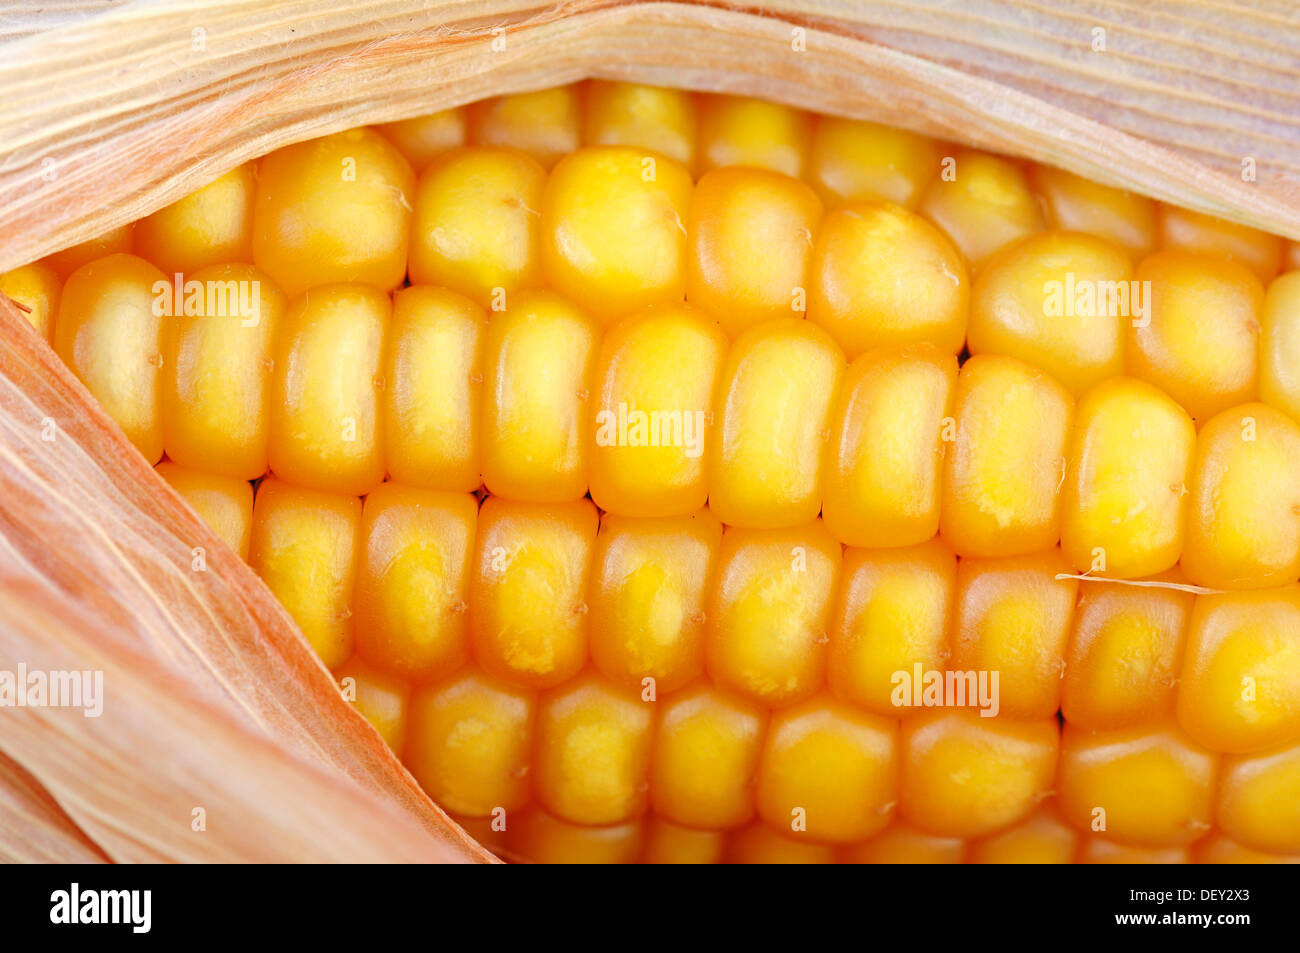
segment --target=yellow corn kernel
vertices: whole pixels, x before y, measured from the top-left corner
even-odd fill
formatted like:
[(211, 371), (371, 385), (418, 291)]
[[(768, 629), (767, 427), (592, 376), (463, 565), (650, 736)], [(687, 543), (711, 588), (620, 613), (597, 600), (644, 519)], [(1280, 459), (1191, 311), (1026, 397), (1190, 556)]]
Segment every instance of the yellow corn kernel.
[(603, 336), (593, 378), (596, 390), (587, 427), (591, 498), (604, 510), (620, 515), (649, 517), (686, 515), (703, 507), (708, 495), (704, 453), (711, 431), (713, 395), (727, 347), (726, 336), (701, 312), (681, 304), (649, 311), (614, 325)]
[(968, 150), (942, 160), (940, 174), (922, 197), (918, 210), (950, 237), (971, 265), (978, 267), (992, 254), (1009, 243), (1046, 228), (1042, 209), (1019, 165), (1009, 160), (984, 153)]
[(41, 261), (52, 268), (60, 279), (64, 281), (76, 270), (93, 261), (115, 254), (131, 254), (134, 249), (134, 231), (137, 224), (133, 222), (113, 229), (95, 238), (77, 244), (53, 253)]
[(1191, 615), (1177, 699), (1178, 719), (1183, 729), (1196, 741), (1212, 750), (1231, 753), (1248, 753), (1300, 741), (1300, 588), (1289, 587), (1265, 592), (1211, 594), (1199, 596)]
[(647, 306), (679, 302), (684, 295), (686, 276), (686, 220), (693, 184), (689, 173), (680, 163), (632, 147), (589, 147), (563, 158), (548, 178), (541, 200), (541, 260), (547, 283), (607, 322)]
[(1283, 271), (1290, 271), (1300, 269), (1300, 241), (1292, 240), (1286, 242), (1284, 247), (1281, 266)]
[(1074, 401), (1067, 391), (1045, 374), (1013, 358), (996, 355), (978, 355), (967, 360), (958, 376), (954, 406), (955, 439), (945, 456), (940, 528), (946, 540), (960, 556), (997, 556), (1033, 553), (1054, 546), (1059, 536), (1061, 489), (1064, 473), (1066, 445), (1074, 413)]
[(1091, 732), (1067, 723), (1062, 737), (1058, 784), (1061, 816), (1087, 837), (1097, 836), (1143, 847), (1170, 847), (1187, 845), (1204, 835), (1211, 826), (1218, 757), (1198, 745), (1175, 726), (1167, 723)]
[(603, 80), (592, 80), (588, 83), (583, 138), (584, 145), (606, 146), (615, 145), (636, 147), (660, 154), (681, 163), (688, 169), (694, 167), (696, 132), (696, 108), (692, 94), (683, 90)]
[(968, 346), (972, 354), (995, 353), (1018, 358), (1049, 373), (1076, 397), (1103, 380), (1123, 372), (1124, 327), (1137, 311), (1130, 299), (1132, 265), (1124, 249), (1097, 237), (1080, 233), (1049, 231), (1031, 235), (997, 252), (983, 264), (972, 286)]
[(561, 818), (576, 823), (599, 825), (623, 823), (640, 815), (645, 809), (655, 706), (636, 694), (619, 689), (588, 673), (548, 692), (539, 699), (533, 788), (540, 803)]
[(287, 146), (264, 157), (259, 167), (253, 218), (252, 262), (272, 277), (289, 298), (295, 298), (309, 288), (328, 284), (358, 282), (386, 291), (400, 285), (405, 277), (415, 179), (409, 163), (394, 146), (373, 129), (359, 128)]
[(753, 528), (788, 527), (811, 521), (820, 511), (824, 445), (829, 436), (830, 416), (844, 372), (844, 355), (827, 334), (804, 320), (784, 319), (759, 325), (742, 334), (729, 351), (717, 389), (714, 418), (716, 429), (709, 448), (710, 507), (725, 524)]
[[(187, 307), (163, 318), (161, 391), (163, 444), (169, 458), (183, 465), (246, 480), (261, 477), (267, 470), (274, 348), (286, 310), (286, 301), (269, 277), (250, 265), (235, 263), (204, 268), (186, 278), (185, 285), (197, 288), (197, 308)], [(171, 298), (174, 284), (165, 293)]]
[(1300, 425), (1265, 404), (1246, 404), (1223, 412), (1205, 423), (1198, 436), (1191, 481), (1191, 497), (1186, 538), (1181, 565), (1191, 581), (1211, 588), (1248, 589), (1290, 584), (1300, 576)]
[(927, 833), (953, 837), (981, 837), (1009, 827), (1027, 817), (1051, 789), (1059, 745), (1059, 728), (1055, 718), (1026, 722), (1004, 718), (984, 718), (971, 710), (932, 711), (902, 721), (903, 764), (899, 806), (904, 819)]
[(297, 299), (286, 314), (274, 349), (268, 455), (270, 467), (278, 477), (301, 486), (360, 496), (381, 483), (385, 473), (382, 421), (379, 412), (382, 356), (392, 308), (387, 294), (365, 285), (345, 284), (316, 288)]
[(900, 206), (872, 202), (842, 207), (825, 215), (815, 241), (808, 304), (808, 318), (827, 330), (852, 360), (868, 348), (926, 342), (955, 354), (963, 348), (971, 296), (965, 264), (952, 242), (929, 222)]
[(1187, 624), (1194, 598), (1187, 592), (1164, 588), (1084, 584), (1074, 613), (1074, 626), (1067, 651), (1060, 706), (1065, 720), (1084, 729), (1108, 729), (1165, 719), (1173, 710), (1177, 678), (1182, 662)]
[[(1014, 718), (1033, 719), (1049, 717), (1058, 710), (1065, 653), (1079, 582), (1072, 578), (1055, 578), (1068, 569), (1059, 553), (1051, 550), (1031, 555), (996, 558), (963, 558), (957, 566), (952, 653), (949, 668), (961, 673), (989, 673), (990, 706), (977, 685), (966, 684), (967, 704)], [(994, 671), (998, 673), (996, 686), (992, 681)]]
[(1160, 234), (1162, 247), (1238, 262), (1253, 272), (1263, 282), (1268, 282), (1277, 274), (1282, 261), (1284, 240), (1278, 236), (1223, 219), (1173, 206), (1161, 205)]
[(637, 519), (604, 514), (597, 537), (590, 594), (590, 646), (593, 663), (609, 680), (641, 689), (649, 678), (658, 693), (674, 692), (703, 672), (704, 598), (713, 580), (723, 528), (710, 511), (703, 509), (689, 516), (657, 519)]
[(1151, 848), (1120, 843), (1095, 835), (1083, 839), (1076, 862), (1084, 864), (1122, 864), (1126, 865), (1145, 864), (1185, 864), (1191, 861), (1188, 847)]
[(941, 837), (925, 833), (899, 821), (894, 821), (885, 830), (862, 843), (845, 848), (839, 857), (842, 863), (859, 864), (962, 864), (966, 848), (965, 842), (959, 838)]
[(475, 656), (486, 671), (516, 684), (548, 688), (566, 682), (582, 668), (587, 658), (587, 586), (597, 527), (597, 512), (589, 500), (553, 505), (513, 502), (490, 496), (479, 511), (475, 569), (470, 585), (471, 626)]
[(1225, 757), (1216, 797), (1215, 821), (1225, 834), (1249, 848), (1278, 853), (1300, 852), (1300, 744), (1254, 755)]
[(726, 857), (728, 864), (833, 864), (837, 862), (837, 850), (834, 845), (814, 842), (805, 834), (784, 834), (776, 832), (761, 822), (756, 822), (731, 835), (728, 839)]
[(478, 505), (474, 496), (413, 489), (387, 481), (374, 489), (365, 500), (360, 533), (361, 543), (354, 600), (358, 652), (375, 666), (406, 676), (426, 678), (443, 676), (459, 667), (469, 655), (467, 608), (469, 570), (474, 544)]
[(676, 823), (701, 828), (731, 829), (745, 824), (755, 814), (754, 783), (768, 716), (764, 709), (754, 704), (728, 695), (705, 683), (677, 692), (660, 703), (649, 779), (651, 806), (656, 813)]
[(823, 695), (773, 714), (760, 759), (756, 793), (759, 816), (774, 829), (804, 835), (819, 842), (854, 843), (882, 831), (890, 822), (897, 798), (898, 764), (898, 722), (865, 713)]
[(949, 654), (948, 633), (952, 621), (957, 564), (953, 553), (937, 538), (914, 547), (880, 550), (846, 549), (830, 635), (828, 674), (830, 690), (841, 700), (880, 715), (905, 718), (913, 709), (895, 704), (896, 674), (904, 671), (910, 678), (919, 664), (923, 671), (943, 671)]
[(1077, 833), (1060, 819), (1051, 801), (1044, 803), (1023, 821), (1004, 831), (972, 841), (967, 856), (968, 862), (980, 864), (1070, 864), (1074, 859), (1078, 838)]
[(135, 250), (170, 276), (177, 272), (192, 278), (190, 273), (212, 266), (251, 260), (252, 248), (253, 205), (257, 186), (255, 163), (246, 163), (233, 169), (192, 193), (142, 219), (137, 223), (134, 235)]
[(444, 152), (465, 145), (467, 138), (467, 111), (463, 106), (375, 126), (375, 130), (391, 142), (404, 156), (417, 174), (421, 173), (431, 162)]
[(1195, 426), (1185, 410), (1157, 388), (1133, 378), (1118, 377), (1100, 383), (1087, 392), (1078, 405), (1067, 453), (1066, 477), (1062, 492), (1061, 540), (1063, 552), (1076, 571), (1118, 578), (1134, 578), (1164, 571), (1176, 563), (1183, 548), (1189, 499), (1188, 490), (1196, 440)]
[(249, 555), (254, 495), (251, 485), (244, 480), (186, 468), (166, 459), (154, 469), (241, 559), (247, 560)]
[(539, 809), (532, 809), (510, 823), (507, 830), (506, 846), (510, 856), (530, 863), (563, 865), (567, 864), (598, 865), (635, 863), (641, 853), (645, 827), (641, 821), (609, 826), (597, 827), (572, 824)]
[(54, 323), (57, 314), (62, 284), (56, 271), (48, 263), (37, 261), (0, 275), (0, 293), (6, 295), (26, 309), (26, 317), (37, 333), (48, 342), (52, 342)]
[[(1262, 401), (1288, 414), (1294, 420), (1300, 423), (1300, 271), (1293, 271), (1281, 276), (1270, 284), (1264, 301), (1260, 350), (1259, 394)], [(0, 279), (0, 291), (4, 280)]]
[(1258, 346), (1263, 290), (1257, 279), (1241, 265), (1169, 250), (1146, 258), (1138, 267), (1135, 279), (1148, 289), (1145, 315), (1128, 326), (1126, 348), (1126, 373), (1152, 383), (1175, 399), (1200, 425), (1216, 413), (1254, 398), (1258, 379)]
[(404, 761), (426, 792), (442, 807), (465, 816), (502, 818), (508, 832), (517, 821), (513, 814), (529, 802), (529, 761), (535, 723), (535, 700), (531, 692), (499, 682), (470, 667), (450, 679), (418, 690), (411, 701)]
[(687, 223), (688, 249), (686, 294), (689, 301), (711, 313), (730, 336), (760, 322), (805, 311), (814, 233), (822, 213), (821, 202), (811, 188), (795, 179), (762, 169), (734, 167), (711, 171), (700, 178), (691, 201)]
[(1215, 833), (1197, 842), (1193, 849), (1194, 862), (1202, 864), (1300, 864), (1300, 854), (1294, 853), (1290, 854), (1268, 853), (1250, 848), (1236, 842), (1220, 833)]
[(863, 354), (849, 366), (832, 418), (831, 435), (827, 443), (822, 508), (827, 527), (836, 538), (849, 546), (890, 547), (916, 545), (934, 536), (939, 527), (944, 423), (950, 413), (958, 370), (956, 357), (926, 343), (896, 348), (883, 348)]
[(126, 254), (113, 254), (80, 267), (69, 276), (62, 291), (54, 333), (54, 349), (152, 466), (163, 454), (160, 375), (162, 318), (155, 307), (158, 287), (171, 287), (159, 269), (142, 259)]
[(395, 294), (383, 369), (384, 389), (381, 399), (386, 468), (393, 480), (411, 486), (455, 492), (475, 491), (481, 484), (481, 401), (486, 323), (484, 312), (472, 301), (445, 289), (414, 285)]
[(454, 150), (433, 161), (421, 175), (415, 190), (409, 265), (412, 284), (442, 285), (497, 311), (510, 304), (509, 296), (518, 289), (538, 284), (540, 275), (541, 197), (546, 178), (545, 170), (531, 157), (509, 149), (467, 148)]
[(587, 442), (583, 433), (599, 334), (596, 324), (568, 301), (550, 291), (539, 290), (513, 294), (508, 309), (490, 318), (486, 334), (482, 448), (482, 475), (489, 492), (506, 498), (542, 502), (561, 502), (579, 499), (587, 492)]
[(703, 93), (699, 100), (697, 161), (701, 172), (728, 166), (747, 166), (772, 170), (795, 178), (802, 178), (806, 166), (812, 129), (812, 115), (787, 106), (750, 98)]
[(890, 202), (910, 208), (915, 207), (923, 191), (938, 173), (941, 148), (933, 139), (870, 122), (820, 115), (815, 118), (807, 176), (829, 205), (874, 201)]
[(254, 504), (249, 563), (288, 612), (327, 668), (336, 669), (352, 655), (354, 640), (350, 603), (355, 578), (357, 539), (362, 509), (361, 501), (354, 497), (295, 487), (269, 476), (259, 486)]
[(720, 831), (702, 830), (679, 826), (654, 815), (645, 822), (645, 837), (641, 862), (649, 864), (716, 864), (722, 862), (726, 848), (726, 836)]
[(475, 145), (511, 148), (528, 154), (548, 168), (579, 147), (581, 127), (581, 104), (578, 86), (570, 85), (542, 90), (502, 96), (474, 103), (469, 106), (469, 141)]
[(405, 744), (408, 710), (411, 688), (408, 682), (372, 668), (355, 656), (334, 673), (345, 696), (378, 732), (390, 749), (400, 754)]
[(1120, 245), (1135, 259), (1143, 258), (1155, 250), (1158, 230), (1157, 203), (1147, 197), (1092, 181), (1066, 171), (1045, 165), (1034, 165), (1031, 170), (1031, 182), (1044, 204), (1048, 225), (1053, 228), (1090, 234)]
[(807, 697), (819, 690), (824, 678), (827, 635), (832, 605), (841, 565), (841, 549), (819, 521), (789, 530), (747, 530), (728, 525), (723, 534), (718, 579), (710, 594), (706, 633), (706, 667), (714, 683), (769, 705), (790, 703)]

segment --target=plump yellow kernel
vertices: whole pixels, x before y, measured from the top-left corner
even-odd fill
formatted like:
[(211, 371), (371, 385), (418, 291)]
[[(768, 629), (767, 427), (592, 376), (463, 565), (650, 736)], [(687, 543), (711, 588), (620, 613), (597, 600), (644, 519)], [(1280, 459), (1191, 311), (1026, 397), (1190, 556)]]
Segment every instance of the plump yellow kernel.
[(552, 172), (543, 191), (541, 206), (541, 259), (546, 282), (607, 322), (650, 305), (677, 303), (684, 295), (686, 275), (686, 221), (693, 183), (685, 167), (672, 160), (632, 147), (588, 147), (565, 157)]
[[(1068, 569), (1058, 552), (1048, 551), (1026, 556), (994, 558), (963, 558), (957, 567), (952, 653), (948, 668), (961, 673), (975, 673), (976, 682), (965, 679), (966, 705), (979, 706), (983, 713), (1002, 714), (1010, 718), (1036, 719), (1049, 717), (1058, 710), (1065, 652), (1079, 584), (1074, 578), (1055, 578)], [(979, 683), (987, 673), (987, 693)]]
[(405, 276), (415, 179), (409, 163), (395, 147), (373, 129), (359, 128), (284, 147), (261, 159), (253, 217), (253, 260), (292, 299), (311, 287), (342, 282), (366, 283), (386, 292), (401, 284)]
[(644, 822), (636, 821), (624, 824), (595, 827), (570, 823), (534, 807), (509, 822), (506, 838), (506, 852), (510, 859), (539, 864), (572, 865), (634, 864), (641, 854), (644, 837)]
[(1197, 742), (1215, 751), (1244, 754), (1300, 741), (1300, 589), (1294, 586), (1262, 592), (1199, 595), (1192, 611), (1177, 698), (1178, 719), (1183, 729)]
[(1031, 553), (1052, 547), (1059, 535), (1060, 493), (1064, 477), (1066, 445), (1074, 413), (1074, 401), (1066, 390), (1045, 374), (1013, 358), (997, 355), (978, 355), (967, 360), (958, 376), (954, 408), (953, 443), (946, 448), (940, 526), (946, 540), (961, 556), (995, 556)]
[(1094, 384), (1123, 371), (1124, 327), (1136, 312), (1131, 296), (1132, 265), (1125, 250), (1098, 237), (1080, 233), (1049, 231), (1031, 235), (997, 252), (985, 262), (974, 281), (967, 338), (971, 354), (996, 353), (1016, 357), (1049, 373), (1077, 397)]
[(597, 512), (589, 500), (553, 505), (509, 501), (490, 496), (479, 511), (475, 569), (470, 584), (470, 616), (475, 656), (485, 671), (523, 686), (548, 687), (564, 683), (582, 668), (587, 658), (588, 582), (597, 528)]
[(434, 160), (422, 173), (415, 189), (409, 267), (412, 284), (440, 285), (468, 296), (480, 305), (498, 311), (509, 305), (512, 292), (538, 283), (540, 273), (541, 197), (547, 173), (535, 159), (513, 150), (490, 148), (455, 149)]
[(1134, 578), (1161, 572), (1176, 564), (1182, 552), (1189, 498), (1188, 489), (1196, 439), (1194, 424), (1184, 409), (1155, 387), (1133, 378), (1116, 377), (1091, 388), (1079, 403), (1067, 453), (1066, 479), (1062, 491), (1061, 548), (1076, 571), (1118, 578)]
[(1277, 274), (1282, 261), (1284, 240), (1279, 236), (1223, 219), (1173, 206), (1162, 205), (1160, 212), (1160, 235), (1162, 247), (1238, 262), (1253, 272), (1263, 282), (1268, 282)]
[(895, 348), (883, 348), (867, 352), (849, 365), (831, 421), (831, 434), (826, 446), (822, 508), (827, 527), (838, 540), (852, 546), (881, 547), (909, 546), (933, 537), (939, 527), (945, 422), (950, 415), (958, 370), (956, 357), (931, 344), (918, 344)]
[(17, 302), (25, 312), (25, 316), (37, 333), (48, 342), (52, 342), (54, 322), (57, 313), (62, 284), (56, 271), (48, 263), (37, 261), (0, 275), (0, 292)]
[(246, 480), (186, 468), (165, 459), (155, 469), (224, 542), (242, 559), (248, 560), (253, 506), (253, 489)]
[(915, 207), (923, 191), (938, 173), (941, 148), (934, 140), (907, 131), (869, 122), (820, 115), (815, 117), (808, 176), (828, 205), (874, 201), (890, 202), (910, 208)]
[(538, 290), (512, 294), (508, 309), (492, 316), (488, 324), (484, 350), (485, 379), (483, 392), (482, 477), (490, 493), (510, 499), (544, 502), (562, 502), (581, 498), (587, 491), (588, 442), (584, 433), (599, 331), (590, 317), (552, 291)]
[(948, 235), (972, 265), (978, 268), (992, 254), (1009, 243), (1046, 228), (1042, 209), (1019, 165), (1009, 160), (984, 153), (969, 150), (941, 160), (941, 172), (923, 196), (919, 206), (920, 212)]
[(411, 692), (410, 684), (404, 680), (372, 668), (355, 655), (334, 674), (345, 696), (378, 732), (390, 748), (399, 755), (404, 748), (407, 726), (408, 705)]
[(355, 497), (295, 487), (271, 476), (260, 483), (254, 504), (249, 563), (289, 613), (325, 665), (334, 670), (352, 655), (354, 639), (350, 605), (355, 577), (357, 541), (362, 509), (361, 501)]
[(463, 106), (375, 126), (375, 130), (389, 140), (404, 156), (417, 174), (421, 173), (433, 160), (446, 151), (465, 145), (468, 131), (467, 111)]
[(844, 371), (844, 354), (826, 333), (804, 320), (784, 319), (753, 327), (738, 338), (727, 355), (716, 392), (714, 420), (716, 429), (708, 449), (709, 505), (724, 524), (755, 528), (792, 527), (812, 520), (820, 509), (824, 460), (823, 449), (830, 431), (830, 416)]
[(382, 357), (392, 308), (388, 296), (368, 285), (346, 284), (317, 287), (295, 301), (286, 315), (274, 351), (268, 455), (270, 467), (279, 477), (297, 485), (361, 496), (378, 485), (385, 473), (382, 422), (379, 412)]
[(1195, 863), (1206, 864), (1300, 864), (1300, 853), (1283, 854), (1258, 851), (1243, 845), (1220, 833), (1215, 833), (1197, 842), (1193, 849), (1193, 858)]
[(601, 146), (612, 145), (631, 146), (657, 153), (681, 163), (689, 169), (694, 166), (696, 138), (696, 108), (692, 94), (683, 90), (603, 80), (592, 80), (588, 83), (583, 132), (583, 144)]
[(752, 824), (732, 834), (728, 839), (726, 857), (728, 864), (832, 864), (837, 862), (837, 848), (832, 844), (815, 842), (805, 834), (779, 833), (760, 821)]
[(1077, 833), (1059, 818), (1053, 802), (1047, 800), (1027, 818), (1005, 831), (974, 840), (970, 843), (967, 858), (968, 862), (980, 864), (1067, 864), (1073, 862), (1078, 839)]
[(1258, 280), (1240, 264), (1173, 251), (1155, 253), (1139, 265), (1135, 276), (1146, 297), (1146, 313), (1138, 320), (1129, 322), (1126, 345), (1126, 370), (1129, 375), (1149, 381), (1175, 399), (1200, 424), (1219, 411), (1255, 398), (1258, 375), (1258, 348), (1263, 290)]
[(898, 722), (866, 713), (823, 695), (773, 714), (760, 759), (756, 793), (759, 814), (769, 826), (820, 841), (836, 843), (853, 843), (880, 832), (890, 822), (897, 796), (898, 762)]
[(754, 783), (768, 715), (762, 707), (718, 690), (705, 682), (676, 693), (660, 702), (655, 734), (655, 744), (649, 778), (652, 810), (674, 822), (695, 827), (729, 829), (742, 826), (755, 814)]
[(179, 272), (190, 278), (191, 273), (211, 266), (251, 260), (254, 198), (257, 186), (255, 163), (246, 163), (233, 169), (192, 193), (140, 220), (136, 225), (134, 236), (136, 253), (149, 260), (170, 276)]
[(1225, 757), (1216, 797), (1215, 817), (1218, 825), (1228, 836), (1252, 849), (1274, 852), (1300, 852), (1300, 745), (1293, 745), (1255, 755)]
[(590, 494), (601, 509), (620, 515), (652, 517), (690, 514), (704, 505), (708, 495), (705, 452), (712, 430), (712, 400), (728, 343), (720, 329), (702, 312), (680, 304), (647, 311), (614, 325), (603, 336), (593, 378), (596, 396), (590, 402), (591, 419), (587, 422)]
[(475, 491), (481, 484), (481, 401), (486, 323), (484, 311), (469, 299), (445, 289), (414, 285), (395, 294), (383, 366), (382, 419), (386, 467), (393, 480), (411, 486), (455, 492)]
[(1143, 847), (1107, 839), (1095, 834), (1082, 839), (1076, 862), (1083, 864), (1121, 864), (1125, 865), (1146, 864), (1186, 864), (1191, 860), (1188, 847), (1171, 847), (1163, 848)]
[(795, 179), (762, 169), (732, 167), (711, 171), (700, 178), (691, 201), (687, 225), (688, 245), (687, 300), (711, 313), (731, 336), (757, 323), (806, 311), (814, 235), (821, 216), (821, 203), (811, 188)]
[(797, 178), (802, 178), (806, 166), (812, 130), (812, 116), (795, 108), (755, 99), (723, 95), (705, 94), (700, 96), (699, 107), (697, 160), (701, 172), (728, 166), (748, 166), (767, 169)]
[[(1293, 271), (1279, 277), (1270, 284), (1263, 306), (1260, 348), (1259, 394), (1262, 401), (1288, 414), (1294, 420), (1300, 423), (1300, 271)], [(0, 291), (4, 280), (0, 277)]]
[[(236, 263), (202, 269), (186, 277), (185, 287), (195, 289), (193, 298), (185, 291), (185, 308), (163, 318), (161, 383), (163, 440), (168, 457), (182, 465), (247, 480), (262, 476), (267, 470), (274, 348), (286, 310), (285, 299), (269, 277), (252, 266)], [(174, 298), (174, 283), (164, 293)]]
[(980, 837), (1005, 829), (1027, 817), (1051, 789), (1059, 744), (1059, 728), (1055, 718), (1026, 722), (1003, 717), (985, 718), (970, 710), (930, 711), (902, 721), (903, 764), (899, 806), (904, 819), (926, 833), (954, 837)]
[(845, 206), (826, 215), (816, 237), (808, 302), (808, 318), (826, 329), (851, 359), (872, 347), (928, 342), (955, 354), (961, 350), (965, 339), (970, 297), (966, 266), (952, 242), (929, 222), (900, 206), (876, 203)]
[(640, 815), (645, 809), (648, 787), (646, 779), (650, 759), (655, 705), (635, 693), (617, 688), (588, 673), (542, 695), (539, 700), (534, 770), (534, 790), (540, 803), (558, 816), (575, 823), (598, 825), (623, 823)]
[(839, 862), (853, 864), (962, 864), (966, 845), (962, 839), (931, 835), (895, 820), (882, 832), (859, 844), (846, 847), (841, 853)]
[(706, 634), (706, 667), (714, 683), (769, 705), (790, 703), (813, 695), (823, 683), (831, 609), (842, 560), (841, 549), (819, 521), (789, 530), (747, 530), (728, 525), (723, 535), (717, 582), (710, 593)]
[(1067, 723), (1062, 738), (1058, 782), (1061, 816), (1088, 838), (1097, 836), (1143, 847), (1168, 847), (1188, 845), (1205, 834), (1211, 825), (1218, 756), (1196, 744), (1173, 725), (1164, 723), (1090, 732)]
[(581, 128), (581, 98), (578, 86), (570, 85), (542, 90), (502, 96), (473, 103), (469, 108), (469, 141), (475, 145), (512, 148), (528, 154), (548, 168), (579, 147)]
[(468, 605), (468, 577), (473, 552), (478, 506), (474, 496), (414, 489), (386, 481), (365, 498), (360, 534), (361, 541), (354, 600), (358, 652), (376, 666), (405, 676), (427, 678), (448, 674), (463, 663), (469, 654)]
[(1048, 225), (1053, 228), (1090, 234), (1114, 243), (1125, 249), (1133, 259), (1141, 259), (1155, 250), (1158, 236), (1157, 203), (1145, 196), (1098, 183), (1058, 168), (1045, 165), (1034, 165), (1030, 172), (1030, 179), (1044, 206)]
[(1267, 405), (1256, 403), (1228, 409), (1206, 422), (1198, 436), (1192, 472), (1188, 525), (1181, 566), (1192, 581), (1206, 587), (1226, 589), (1253, 589), (1293, 583), (1300, 574), (1300, 425)]
[(675, 691), (703, 672), (704, 604), (714, 576), (722, 532), (721, 525), (710, 511), (704, 509), (684, 517), (640, 519), (603, 514), (597, 539), (590, 591), (592, 663), (611, 681), (642, 690), (649, 678), (657, 694)]
[(943, 671), (948, 655), (948, 632), (951, 625), (957, 563), (953, 553), (937, 538), (913, 547), (877, 550), (847, 548), (830, 633), (828, 675), (831, 691), (840, 699), (876, 714), (903, 718), (919, 709), (895, 705), (896, 673), (903, 672), (912, 678), (917, 664), (925, 671)]
[(1083, 584), (1080, 590), (1062, 685), (1061, 711), (1068, 722), (1087, 729), (1117, 728), (1166, 718), (1173, 710), (1178, 675), (1181, 667), (1186, 628), (1193, 601), (1192, 593), (1166, 588)]
[(507, 831), (514, 827), (515, 813), (529, 802), (529, 761), (535, 721), (535, 702), (532, 693), (495, 680), (470, 667), (450, 679), (418, 690), (411, 701), (404, 761), (424, 789), (441, 807), (471, 817), (489, 817), (504, 811)]
[(162, 318), (155, 309), (158, 287), (169, 284), (158, 269), (141, 258), (125, 254), (113, 254), (84, 265), (69, 276), (62, 291), (54, 333), (54, 349), (152, 466), (163, 454), (162, 407), (160, 379), (163, 361), (161, 351)]
[(645, 837), (641, 862), (649, 864), (717, 864), (723, 861), (726, 848), (726, 836), (722, 831), (703, 830), (681, 826), (654, 815), (645, 822)]
[(137, 223), (132, 222), (113, 229), (95, 238), (77, 244), (53, 253), (42, 260), (45, 264), (54, 269), (60, 280), (65, 280), (75, 271), (84, 265), (101, 258), (116, 254), (131, 254), (134, 249), (134, 231)]

